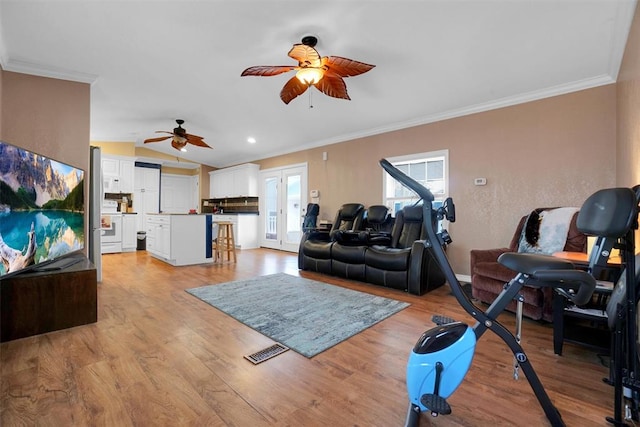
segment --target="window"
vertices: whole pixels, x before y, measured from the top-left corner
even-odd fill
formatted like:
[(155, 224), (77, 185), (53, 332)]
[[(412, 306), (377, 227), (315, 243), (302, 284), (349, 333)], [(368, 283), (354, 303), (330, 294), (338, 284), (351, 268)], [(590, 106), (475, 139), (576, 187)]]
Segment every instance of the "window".
[[(434, 197), (433, 207), (436, 208), (442, 205), (448, 192), (448, 149), (439, 151), (423, 153), (399, 157), (390, 158), (386, 159), (400, 170), (426, 187), (433, 193)], [(389, 175), (385, 173), (384, 178), (383, 190), (384, 198), (383, 203), (388, 207), (393, 216), (406, 205), (414, 205), (418, 200), (418, 196), (412, 191), (403, 186)]]

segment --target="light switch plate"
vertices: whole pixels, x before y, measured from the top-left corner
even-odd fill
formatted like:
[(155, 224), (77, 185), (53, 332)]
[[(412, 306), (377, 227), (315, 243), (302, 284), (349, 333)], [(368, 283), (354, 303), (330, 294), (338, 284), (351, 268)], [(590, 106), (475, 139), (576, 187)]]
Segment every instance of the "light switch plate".
[(487, 182), (486, 178), (475, 178), (474, 181), (474, 185), (479, 186), (483, 186), (487, 184)]

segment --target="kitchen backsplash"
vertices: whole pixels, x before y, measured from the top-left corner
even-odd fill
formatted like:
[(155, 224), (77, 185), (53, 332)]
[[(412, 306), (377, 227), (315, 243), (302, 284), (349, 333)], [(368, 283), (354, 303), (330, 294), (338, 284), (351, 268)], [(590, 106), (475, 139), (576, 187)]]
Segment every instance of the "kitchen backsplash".
[(201, 213), (253, 213), (258, 214), (259, 212), (258, 197), (230, 197), (232, 198), (214, 199), (202, 199), (201, 208)]
[(104, 200), (113, 200), (117, 202), (118, 206), (117, 211), (125, 213), (126, 212), (132, 212), (132, 195), (129, 193), (104, 193)]

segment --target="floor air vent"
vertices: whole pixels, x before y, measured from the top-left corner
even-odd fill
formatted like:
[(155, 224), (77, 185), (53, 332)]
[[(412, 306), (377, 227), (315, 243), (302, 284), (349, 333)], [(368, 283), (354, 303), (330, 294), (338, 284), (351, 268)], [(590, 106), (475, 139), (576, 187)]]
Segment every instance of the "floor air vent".
[(264, 349), (249, 355), (243, 356), (248, 360), (255, 364), (258, 364), (287, 351), (289, 348), (281, 344), (277, 343)]

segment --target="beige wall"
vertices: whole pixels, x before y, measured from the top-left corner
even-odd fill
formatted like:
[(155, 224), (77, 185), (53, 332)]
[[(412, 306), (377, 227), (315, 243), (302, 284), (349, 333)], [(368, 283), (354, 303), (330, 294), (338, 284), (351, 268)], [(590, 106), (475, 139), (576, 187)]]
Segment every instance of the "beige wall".
[(0, 138), (7, 142), (70, 164), (88, 171), (89, 167), (90, 110), (90, 88), (88, 84), (34, 76), (18, 73), (2, 71), (2, 131)]
[(136, 148), (134, 142), (117, 142), (103, 141), (97, 142), (92, 140), (90, 143), (91, 146), (95, 146), (100, 148), (101, 154), (113, 155), (134, 157)]
[(637, 9), (627, 43), (623, 60), (617, 81), (617, 155), (616, 184), (620, 186), (633, 186), (640, 183), (640, 10)]
[[(637, 7), (635, 15), (629, 35), (617, 83), (617, 153), (616, 186), (634, 186), (640, 183), (640, 8)], [(636, 241), (640, 241), (640, 232), (636, 232)]]
[[(0, 88), (0, 124), (0, 139), (7, 142), (72, 165), (85, 170), (87, 178), (89, 171), (90, 107), (90, 88), (89, 84), (32, 76), (15, 72), (0, 71), (1, 81)], [(89, 180), (85, 178), (85, 199), (88, 204), (89, 192)], [(85, 210), (85, 236), (89, 236), (88, 231), (88, 210)], [(85, 254), (88, 248), (88, 239), (86, 239)]]
[[(537, 207), (564, 206), (579, 206), (592, 192), (615, 184), (615, 127), (616, 93), (614, 84), (515, 106), (448, 120), (259, 161), (262, 169), (303, 162), (309, 164), (309, 188), (320, 190), (321, 218), (332, 219), (341, 203), (360, 202), (366, 205), (379, 204), (382, 200), (382, 170), (378, 163), (380, 158), (445, 149), (449, 149), (450, 191), (457, 208), (457, 221), (448, 228), (454, 241), (447, 251), (454, 269), (459, 274), (469, 274), (469, 251), (474, 248), (492, 248), (505, 246), (509, 243), (519, 218)], [(487, 178), (487, 186), (474, 186), (473, 181), (477, 177)], [(327, 151), (328, 161), (322, 161), (322, 151)]]

